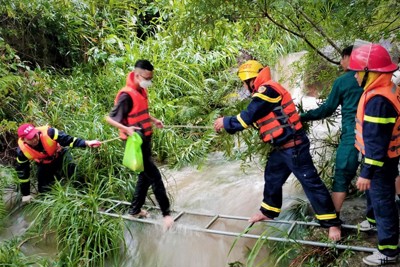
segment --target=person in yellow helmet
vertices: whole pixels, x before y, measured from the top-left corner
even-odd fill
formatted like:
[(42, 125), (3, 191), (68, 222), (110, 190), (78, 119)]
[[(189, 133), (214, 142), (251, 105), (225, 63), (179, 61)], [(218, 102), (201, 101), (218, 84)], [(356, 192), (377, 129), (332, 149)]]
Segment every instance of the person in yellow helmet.
[(214, 128), (218, 133), (223, 129), (232, 134), (253, 126), (257, 128), (263, 142), (271, 144), (274, 149), (269, 155), (264, 174), (265, 183), (262, 203), (259, 211), (250, 218), (249, 222), (255, 222), (274, 219), (280, 215), (282, 203), (282, 187), (292, 171), (302, 185), (309, 200), (322, 227), (329, 228), (329, 238), (334, 241), (341, 239), (341, 222), (337, 216), (333, 203), (328, 190), (320, 178), (314, 165), (309, 150), (310, 144), (300, 121), (300, 117), (297, 111), (290, 93), (278, 83), (272, 80), (269, 67), (265, 67), (257, 61), (251, 60), (246, 62), (239, 67), (238, 74), (244, 85), (252, 94), (252, 99), (246, 110), (241, 111), (238, 115), (219, 118), (214, 122)]

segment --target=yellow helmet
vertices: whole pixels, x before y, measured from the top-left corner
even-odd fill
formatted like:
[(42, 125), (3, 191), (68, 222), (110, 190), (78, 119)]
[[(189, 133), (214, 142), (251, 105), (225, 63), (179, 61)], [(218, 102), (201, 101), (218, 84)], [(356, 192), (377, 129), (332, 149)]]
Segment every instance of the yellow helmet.
[(253, 78), (257, 77), (258, 74), (261, 69), (263, 69), (263, 65), (257, 61), (255, 60), (251, 60), (247, 61), (239, 67), (238, 74), (239, 78), (243, 81)]

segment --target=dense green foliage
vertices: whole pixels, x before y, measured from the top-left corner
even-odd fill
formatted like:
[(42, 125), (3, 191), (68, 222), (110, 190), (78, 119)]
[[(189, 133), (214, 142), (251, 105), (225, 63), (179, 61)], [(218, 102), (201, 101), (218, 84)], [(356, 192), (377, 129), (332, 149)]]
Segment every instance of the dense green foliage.
[[(33, 122), (38, 125), (49, 124), (74, 136), (90, 139), (106, 140), (117, 136), (117, 132), (105, 123), (104, 117), (112, 107), (116, 92), (124, 85), (127, 72), (131, 70), (136, 60), (146, 58), (155, 65), (154, 87), (149, 90), (151, 113), (167, 125), (191, 125), (210, 126), (218, 116), (233, 115), (246, 106), (247, 101), (238, 101), (236, 93), (241, 86), (235, 74), (237, 66), (245, 60), (253, 58), (271, 66), (275, 65), (281, 57), (291, 52), (308, 51), (305, 61), (298, 63), (296, 70), (304, 75), (304, 81), (314, 91), (328, 92), (331, 81), (336, 77), (340, 49), (358, 39), (376, 42), (384, 38), (391, 41), (400, 39), (400, 3), (395, 0), (332, 0), (316, 1), (294, 0), (259, 0), (243, 1), (209, 0), (205, 1), (191, 0), (174, 1), (166, 0), (105, 1), (47, 0), (2, 0), (0, 7), (0, 134), (1, 167), (0, 190), (11, 184), (15, 175), (10, 169), (13, 162), (16, 144), (15, 132), (20, 123)], [(97, 197), (111, 197), (123, 200), (130, 199), (135, 180), (135, 176), (121, 166), (123, 147), (121, 142), (116, 141), (105, 144), (98, 150), (73, 151), (74, 157), (90, 185), (87, 189), (87, 197), (65, 198), (70, 189), (60, 186), (33, 210), (37, 222), (27, 236), (56, 232), (60, 266), (102, 266), (108, 257), (118, 258), (118, 253), (123, 249), (122, 222), (99, 218), (96, 212), (99, 208), (95, 205)], [(220, 150), (231, 158), (247, 160), (260, 156), (265, 158), (270, 148), (258, 142), (256, 131), (246, 131), (235, 136), (216, 134), (211, 130), (167, 127), (154, 133), (153, 148), (158, 161), (177, 167), (193, 164), (200, 165), (211, 151)], [(11, 256), (3, 261), (19, 266), (32, 260), (24, 257), (14, 241), (2, 244), (0, 250)], [(332, 157), (322, 155), (321, 169), (330, 176)], [(96, 222), (91, 224), (78, 219), (82, 215), (77, 206), (90, 211), (90, 219)], [(334, 136), (328, 143), (327, 150), (331, 149), (337, 141)], [(5, 205), (0, 205), (0, 219), (6, 215)], [(395, 45), (392, 52), (398, 55)]]

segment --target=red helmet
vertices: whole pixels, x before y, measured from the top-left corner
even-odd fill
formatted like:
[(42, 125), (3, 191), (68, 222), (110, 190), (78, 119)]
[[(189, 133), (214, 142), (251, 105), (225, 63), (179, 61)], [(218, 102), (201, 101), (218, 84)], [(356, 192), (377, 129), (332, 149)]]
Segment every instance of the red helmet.
[(378, 44), (369, 44), (367, 45), (363, 45), (353, 50), (350, 57), (350, 60), (348, 69), (356, 71), (386, 72), (393, 72), (399, 67), (393, 63), (389, 54), (385, 48)]

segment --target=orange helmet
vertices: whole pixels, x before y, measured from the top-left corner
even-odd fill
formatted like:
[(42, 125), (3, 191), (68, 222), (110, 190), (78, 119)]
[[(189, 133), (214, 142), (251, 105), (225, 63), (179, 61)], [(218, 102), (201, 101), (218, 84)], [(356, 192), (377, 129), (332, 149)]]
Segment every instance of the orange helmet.
[(239, 78), (243, 81), (245, 81), (249, 79), (257, 77), (260, 70), (263, 69), (263, 65), (257, 61), (255, 60), (251, 60), (247, 61), (239, 67), (238, 74)]
[(378, 44), (366, 44), (368, 45), (363, 45), (353, 50), (350, 57), (350, 60), (348, 69), (356, 71), (363, 71), (380, 72), (384, 73), (387, 72), (394, 72), (399, 67), (393, 63), (389, 54), (387, 50), (382, 46)]

